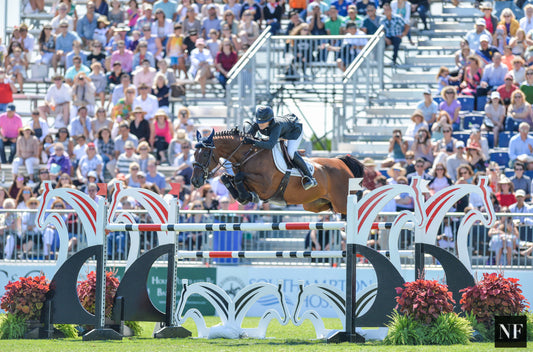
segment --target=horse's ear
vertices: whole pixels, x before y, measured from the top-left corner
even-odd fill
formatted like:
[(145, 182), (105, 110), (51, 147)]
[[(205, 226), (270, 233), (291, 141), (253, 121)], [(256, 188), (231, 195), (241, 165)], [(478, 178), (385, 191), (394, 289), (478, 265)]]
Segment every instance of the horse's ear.
[(214, 132), (214, 128), (211, 133), (207, 138), (206, 142), (211, 143), (212, 143), (213, 138), (215, 130)]
[(197, 130), (197, 135), (196, 133), (197, 141), (200, 142), (202, 137), (202, 136), (200, 132), (200, 131)]

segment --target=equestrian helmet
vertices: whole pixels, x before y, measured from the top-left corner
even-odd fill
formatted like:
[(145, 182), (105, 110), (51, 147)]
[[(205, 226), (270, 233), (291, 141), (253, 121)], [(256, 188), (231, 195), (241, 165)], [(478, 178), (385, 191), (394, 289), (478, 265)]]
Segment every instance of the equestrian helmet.
[(273, 111), (271, 107), (266, 105), (259, 105), (258, 107), (257, 105), (255, 116), (256, 114), (256, 122), (259, 123), (263, 123), (271, 121), (273, 119), (274, 115)]

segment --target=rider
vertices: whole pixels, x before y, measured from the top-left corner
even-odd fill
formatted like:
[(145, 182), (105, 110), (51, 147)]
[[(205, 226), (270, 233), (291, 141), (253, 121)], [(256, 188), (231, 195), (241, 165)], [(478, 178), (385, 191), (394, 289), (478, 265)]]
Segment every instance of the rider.
[(302, 124), (298, 122), (298, 118), (293, 114), (280, 117), (275, 117), (271, 107), (264, 105), (258, 105), (255, 112), (256, 122), (249, 129), (247, 133), (253, 136), (259, 131), (270, 139), (266, 140), (256, 140), (246, 137), (244, 139), (244, 144), (252, 144), (258, 147), (266, 149), (273, 149), (277, 142), (280, 138), (288, 141), (287, 149), (294, 165), (300, 169), (303, 175), (302, 184), (304, 189), (307, 190), (318, 185), (303, 159), (297, 151), (302, 137)]

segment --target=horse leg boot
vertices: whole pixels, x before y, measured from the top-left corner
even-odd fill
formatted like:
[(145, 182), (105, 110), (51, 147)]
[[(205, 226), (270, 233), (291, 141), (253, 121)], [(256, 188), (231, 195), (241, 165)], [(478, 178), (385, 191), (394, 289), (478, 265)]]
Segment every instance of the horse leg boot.
[(297, 153), (295, 153), (293, 157), (292, 161), (297, 168), (301, 171), (303, 175), (302, 180), (302, 185), (305, 191), (306, 190), (307, 190), (316, 186), (317, 186), (317, 183), (315, 179), (308, 168), (307, 165), (301, 156)]
[(244, 180), (245, 176), (244, 173), (240, 172), (235, 176), (234, 180), (235, 186), (239, 195), (240, 196), (236, 199), (242, 204), (246, 204), (250, 202), (258, 203), (259, 202), (259, 198), (255, 192), (251, 192), (247, 190), (245, 185), (244, 184)]
[(239, 199), (239, 194), (234, 184), (234, 177), (228, 174), (223, 174), (220, 178), (221, 181), (228, 190), (234, 199)]

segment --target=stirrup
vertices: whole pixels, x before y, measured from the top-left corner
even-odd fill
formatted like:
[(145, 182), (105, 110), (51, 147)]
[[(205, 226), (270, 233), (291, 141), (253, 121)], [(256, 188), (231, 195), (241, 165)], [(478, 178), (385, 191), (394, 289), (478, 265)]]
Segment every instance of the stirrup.
[(305, 176), (302, 179), (302, 185), (305, 191), (309, 189), (317, 186), (317, 182), (316, 181), (313, 177)]

